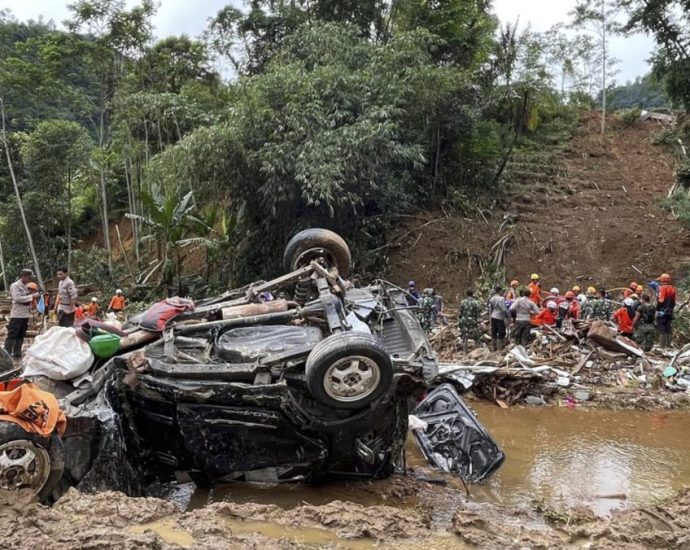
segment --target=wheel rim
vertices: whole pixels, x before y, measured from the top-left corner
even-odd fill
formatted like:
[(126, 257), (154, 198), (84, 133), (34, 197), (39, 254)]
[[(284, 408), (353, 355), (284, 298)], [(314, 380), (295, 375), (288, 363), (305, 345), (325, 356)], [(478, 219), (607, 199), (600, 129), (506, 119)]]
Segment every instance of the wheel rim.
[(50, 475), (50, 460), (48, 452), (44, 449), (35, 445), (31, 440), (16, 440), (0, 445), (0, 488), (7, 490), (29, 489), (38, 494), (46, 483)]
[(329, 367), (324, 376), (324, 390), (333, 399), (340, 402), (351, 402), (361, 400), (374, 392), (380, 383), (381, 373), (379, 366), (374, 360), (361, 356), (351, 356), (339, 360)]
[(307, 265), (314, 260), (324, 259), (327, 267), (331, 267), (336, 265), (335, 259), (331, 253), (327, 249), (321, 248), (311, 248), (302, 252), (296, 259), (293, 266), (293, 269), (298, 269)]

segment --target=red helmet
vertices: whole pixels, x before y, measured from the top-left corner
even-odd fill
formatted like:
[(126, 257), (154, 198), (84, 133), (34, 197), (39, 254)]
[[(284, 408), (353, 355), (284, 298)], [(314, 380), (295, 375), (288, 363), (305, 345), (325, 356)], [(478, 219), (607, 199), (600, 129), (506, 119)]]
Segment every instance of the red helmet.
[(575, 295), (574, 292), (570, 291), (565, 292), (565, 296), (566, 300), (570, 300), (574, 299)]
[(628, 287), (634, 291), (638, 290), (638, 284), (635, 282), (631, 282)]

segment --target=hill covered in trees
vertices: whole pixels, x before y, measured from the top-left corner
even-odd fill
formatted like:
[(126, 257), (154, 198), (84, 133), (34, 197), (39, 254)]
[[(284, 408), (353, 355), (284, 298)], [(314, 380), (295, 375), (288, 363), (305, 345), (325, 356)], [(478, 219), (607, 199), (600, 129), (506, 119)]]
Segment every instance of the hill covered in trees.
[[(46, 273), (67, 262), (94, 279), (135, 280), (141, 271), (166, 285), (178, 281), (188, 256), (201, 253), (207, 268), (187, 275), (192, 286), (237, 284), (275, 271), (280, 250), (290, 233), (307, 226), (325, 226), (344, 234), (360, 252), (380, 248), (401, 214), (421, 209), (451, 208), (465, 211), (502, 196), (505, 171), (517, 151), (534, 150), (568, 139), (581, 106), (590, 106), (604, 86), (601, 68), (608, 55), (594, 34), (557, 28), (539, 34), (497, 21), (490, 0), (416, 1), (315, 1), (251, 0), (242, 11), (231, 5), (212, 15), (202, 37), (173, 36), (154, 41), (152, 28), (155, 3), (145, 0), (130, 8), (121, 0), (80, 0), (71, 6), (71, 17), (64, 28), (42, 21), (19, 22), (8, 12), (0, 12), (0, 96), (3, 105), (2, 158), (0, 165), (0, 237), (6, 273), (32, 263)], [(686, 107), (687, 28), (655, 19), (652, 11), (683, 9), (678, 2), (648, 3), (625, 0), (629, 28), (655, 32), (660, 43), (655, 72), (665, 82), (671, 102)], [(581, 23), (599, 24), (593, 0), (572, 16)], [(378, 269), (378, 254), (355, 254), (360, 272)], [(113, 251), (114, 220), (133, 245)], [(659, 88), (642, 78), (638, 96), (659, 98)], [(80, 251), (79, 242), (93, 242), (95, 234), (103, 250)], [(223, 78), (220, 67), (231, 67), (232, 78)]]

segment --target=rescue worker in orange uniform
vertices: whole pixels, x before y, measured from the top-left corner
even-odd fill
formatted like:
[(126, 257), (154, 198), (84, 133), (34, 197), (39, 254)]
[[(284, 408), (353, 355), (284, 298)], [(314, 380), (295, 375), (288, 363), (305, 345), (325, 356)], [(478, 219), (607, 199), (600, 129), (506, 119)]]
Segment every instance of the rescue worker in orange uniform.
[(536, 315), (532, 317), (531, 321), (533, 325), (540, 326), (546, 325), (551, 326), (556, 326), (556, 317), (555, 313), (558, 307), (555, 301), (549, 299), (546, 303), (544, 308)]
[(541, 306), (541, 301), (540, 292), (541, 292), (540, 279), (539, 275), (534, 272), (531, 276), (531, 282), (526, 286), (530, 293), (529, 298), (532, 302), (534, 302), (537, 306)]
[(633, 338), (634, 328), (633, 318), (630, 314), (630, 310), (633, 305), (633, 300), (629, 297), (624, 299), (623, 306), (621, 307), (613, 313), (613, 317), (618, 327), (619, 332), (624, 336), (628, 338)]
[(575, 294), (571, 291), (567, 291), (565, 294), (565, 300), (564, 300), (558, 304), (557, 327), (561, 328), (564, 320), (576, 320), (580, 318), (580, 304), (575, 298)]
[(86, 316), (93, 319), (97, 318), (101, 308), (98, 303), (98, 299), (92, 296), (91, 301), (87, 307), (85, 312)]
[(126, 304), (126, 300), (121, 289), (117, 289), (115, 295), (111, 299), (108, 307), (109, 311), (117, 313), (121, 313), (125, 308)]
[(650, 282), (649, 286), (653, 288), (657, 289), (657, 298), (656, 313), (657, 329), (659, 333), (659, 343), (662, 348), (667, 348), (672, 346), (672, 324), (676, 300), (676, 290), (671, 284), (671, 275), (664, 273), (658, 279), (660, 285), (655, 282)]

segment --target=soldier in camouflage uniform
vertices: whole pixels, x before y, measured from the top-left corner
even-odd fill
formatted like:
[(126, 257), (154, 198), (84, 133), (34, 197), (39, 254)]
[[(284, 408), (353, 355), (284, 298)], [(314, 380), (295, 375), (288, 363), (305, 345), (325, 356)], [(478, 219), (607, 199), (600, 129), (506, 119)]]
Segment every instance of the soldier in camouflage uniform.
[(417, 317), (424, 331), (429, 332), (433, 326), (436, 307), (436, 301), (434, 297), (434, 290), (430, 288), (425, 289), (421, 298), (419, 299), (418, 304)]
[(481, 335), (479, 328), (479, 323), (481, 312), (481, 307), (478, 301), (474, 297), (474, 292), (471, 290), (467, 290), (465, 299), (461, 301), (458, 313), (458, 326), (463, 343), (464, 348), (467, 349), (467, 341), (472, 338), (475, 342), (479, 342)]
[(588, 319), (608, 321), (611, 317), (612, 313), (612, 307), (610, 302), (606, 297), (606, 290), (601, 287), (598, 291), (598, 297), (591, 302), (591, 307), (589, 308)]
[(640, 304), (637, 308), (633, 322), (635, 330), (634, 338), (641, 346), (645, 352), (651, 351), (657, 339), (657, 330), (655, 324), (655, 319), (656, 307), (651, 303), (651, 299), (647, 294), (643, 294), (640, 299)]

